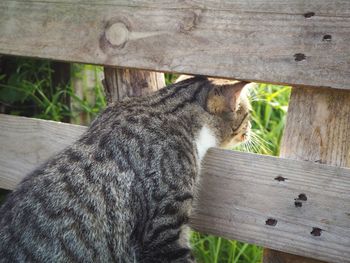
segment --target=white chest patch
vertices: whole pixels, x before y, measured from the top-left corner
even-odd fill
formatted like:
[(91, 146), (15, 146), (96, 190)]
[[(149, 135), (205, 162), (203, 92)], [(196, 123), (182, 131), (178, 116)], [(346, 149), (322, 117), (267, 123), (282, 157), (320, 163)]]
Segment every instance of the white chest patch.
[(201, 162), (204, 156), (210, 147), (214, 147), (217, 146), (217, 142), (216, 138), (214, 134), (207, 126), (203, 126), (199, 133), (197, 138), (196, 141), (196, 145), (198, 153), (199, 158), (199, 162)]

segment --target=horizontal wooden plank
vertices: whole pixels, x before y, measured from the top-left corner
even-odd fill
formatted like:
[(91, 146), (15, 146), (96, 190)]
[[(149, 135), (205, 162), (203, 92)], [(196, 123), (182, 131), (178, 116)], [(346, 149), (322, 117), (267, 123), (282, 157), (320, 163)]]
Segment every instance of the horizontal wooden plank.
[(52, 155), (62, 150), (78, 138), (87, 128), (82, 126), (42, 120), (22, 117), (17, 117), (0, 114), (0, 188), (7, 189), (13, 189), (21, 179), (38, 165), (47, 159)]
[(196, 208), (197, 214), (193, 220), (192, 226), (199, 231), (259, 245), (288, 253), (315, 258), (329, 262), (350, 262), (350, 169), (329, 166), (308, 162), (215, 149), (211, 149), (205, 159), (198, 207)]
[[(350, 187), (350, 169), (328, 166), (314, 163), (215, 149), (211, 149), (204, 160), (199, 201), (194, 210), (196, 211), (191, 221), (192, 226), (199, 231), (256, 244), (290, 253), (312, 257), (331, 262), (350, 262)], [(23, 176), (48, 157), (73, 142), (87, 128), (79, 126), (5, 115), (0, 115), (0, 188), (13, 189)]]
[(320, 0), (316, 1), (294, 0), (255, 0), (193, 1), (99, 0), (76, 1), (62, 0), (1, 0), (0, 5), (0, 53), (114, 66), (206, 75), (265, 82), (329, 87), (346, 89), (350, 88), (350, 50), (348, 46), (350, 39), (350, 0)]

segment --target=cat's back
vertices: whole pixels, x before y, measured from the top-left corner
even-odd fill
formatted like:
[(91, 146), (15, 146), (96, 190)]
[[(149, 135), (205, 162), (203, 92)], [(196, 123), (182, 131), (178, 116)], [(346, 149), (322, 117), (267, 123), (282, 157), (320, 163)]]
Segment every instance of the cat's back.
[[(187, 112), (194, 112), (199, 106), (193, 103), (193, 98), (198, 95), (198, 88), (187, 88), (189, 82), (184, 84), (164, 89), (151, 96), (128, 100), (109, 107), (94, 121), (86, 133), (73, 145), (55, 156), (24, 179), (18, 187), (9, 197), (0, 209), (0, 262), (25, 262), (29, 261), (40, 262), (134, 262), (135, 251), (141, 248), (135, 246), (135, 233), (140, 233), (140, 228), (149, 218), (140, 218), (140, 213), (152, 207), (150, 211), (155, 214), (157, 205), (154, 200), (167, 193), (161, 185), (166, 183), (164, 174), (187, 170), (193, 173), (196, 168), (192, 138), (196, 124)], [(188, 180), (180, 176), (175, 180)], [(174, 182), (172, 177), (170, 185)]]
[(7, 199), (0, 209), (0, 262), (106, 262), (117, 261), (119, 256), (127, 260), (129, 252), (127, 247), (132, 226), (130, 223), (132, 215), (130, 201), (129, 190), (134, 174), (127, 156), (129, 151), (133, 149), (134, 142), (128, 139), (133, 135), (123, 129), (124, 116), (131, 116), (132, 112), (123, 116), (118, 112), (120, 107), (116, 106), (101, 115), (81, 138), (74, 144), (52, 158), (25, 178)]
[(74, 150), (70, 149), (60, 154), (29, 175), (9, 197), (0, 210), (0, 262), (65, 262), (69, 261), (76, 262), (92, 262), (98, 259), (108, 261), (108, 255), (104, 251), (108, 250), (107, 239), (103, 237), (108, 233), (106, 227), (107, 223), (105, 208), (102, 204), (102, 199), (96, 195), (96, 186), (89, 185), (83, 171), (89, 169), (89, 165), (78, 161), (78, 156), (70, 156)]

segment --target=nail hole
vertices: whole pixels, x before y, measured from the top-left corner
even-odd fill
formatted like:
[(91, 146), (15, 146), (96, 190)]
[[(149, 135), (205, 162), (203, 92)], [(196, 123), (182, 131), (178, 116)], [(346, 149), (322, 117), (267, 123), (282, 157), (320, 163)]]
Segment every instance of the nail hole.
[(321, 236), (321, 234), (323, 230), (317, 227), (313, 227), (313, 229), (310, 233), (311, 235), (316, 236)]
[(323, 37), (323, 41), (328, 42), (330, 42), (332, 40), (332, 36), (327, 34), (328, 35), (324, 35)]
[(316, 15), (315, 14), (314, 12), (308, 12), (304, 14), (305, 19), (306, 18), (310, 18)]
[(295, 201), (294, 205), (295, 203), (295, 207), (302, 207), (302, 202), (298, 201)]
[(282, 176), (278, 176), (275, 178), (273, 179), (276, 180), (280, 182), (283, 181), (287, 180), (287, 178), (285, 178)]
[(295, 61), (297, 61), (297, 62), (305, 60), (306, 58), (305, 54), (299, 53), (298, 53), (294, 55)]
[(272, 218), (268, 218), (265, 223), (266, 223), (266, 225), (272, 226), (276, 226), (277, 222), (277, 220)]
[(307, 201), (307, 196), (303, 193), (301, 193), (300, 195), (299, 193), (298, 200), (303, 201)]

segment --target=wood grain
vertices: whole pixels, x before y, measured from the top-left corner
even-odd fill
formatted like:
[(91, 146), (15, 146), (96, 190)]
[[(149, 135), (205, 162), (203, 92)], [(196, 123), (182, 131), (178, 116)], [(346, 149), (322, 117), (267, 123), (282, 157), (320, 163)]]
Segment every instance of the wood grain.
[(305, 160), (333, 165), (336, 166), (350, 167), (350, 92), (343, 90), (337, 90), (302, 88), (293, 88), (288, 113), (287, 122), (281, 146), (281, 157), (301, 160)]
[[(331, 167), (310, 162), (290, 160), (257, 155), (212, 149), (205, 158), (204, 169), (197, 213), (192, 222), (193, 227), (199, 231), (259, 245), (293, 254), (307, 256), (331, 262), (350, 262), (350, 215), (349, 211), (350, 185), (350, 169)], [(322, 229), (320, 237), (312, 235), (313, 227)], [(297, 200), (302, 193), (306, 196), (306, 201)], [(267, 225), (268, 222), (273, 223), (273, 219), (277, 221), (275, 226)], [(302, 207), (296, 206), (294, 202), (300, 202)], [(285, 178), (285, 181), (278, 181), (277, 178)]]
[(337, 88), (349, 88), (350, 78), (350, 50), (348, 46), (350, 39), (350, 2), (345, 0), (320, 0), (316, 1), (294, 0), (258, 0), (190, 1), (100, 0), (77, 1), (59, 0), (1, 0), (0, 5), (0, 53), (124, 67), (205, 75), (266, 82), (330, 87)]
[(164, 74), (150, 71), (139, 70), (133, 69), (117, 69), (109, 67), (105, 67), (104, 70), (105, 77), (104, 82), (105, 92), (107, 95), (107, 99), (109, 102), (122, 100), (123, 98), (128, 97), (143, 96), (151, 93), (165, 86)]
[[(350, 190), (350, 169), (329, 166), (317, 163), (279, 158), (222, 150), (212, 148), (204, 159), (199, 201), (195, 209), (196, 213), (191, 221), (192, 226), (199, 231), (256, 244), (294, 254), (311, 256), (316, 258), (333, 262), (350, 262)], [(79, 126), (11, 116), (0, 115), (0, 182), (0, 188), (13, 189), (20, 180), (39, 163), (74, 141), (87, 128)], [(306, 195), (308, 201), (300, 201), (303, 207), (295, 207), (295, 200), (301, 193)], [(310, 235), (314, 226), (322, 229), (321, 236)], [(266, 221), (271, 218), (277, 220), (277, 224), (273, 226), (266, 225)]]
[[(350, 167), (350, 91), (320, 89), (318, 90), (303, 88), (293, 88), (288, 113), (287, 124), (284, 133), (283, 140), (281, 146), (281, 157), (299, 160), (304, 160), (338, 166)], [(316, 263), (314, 260), (295, 256), (272, 250), (265, 250), (263, 263), (298, 263), (302, 262), (309, 263)], [(306, 256), (310, 256), (314, 254), (306, 254)]]
[(22, 117), (16, 117), (0, 114), (0, 188), (12, 190), (18, 183), (21, 179), (38, 165), (46, 160), (52, 155), (62, 150), (78, 138), (86, 129), (86, 127), (75, 125), (42, 120)]

